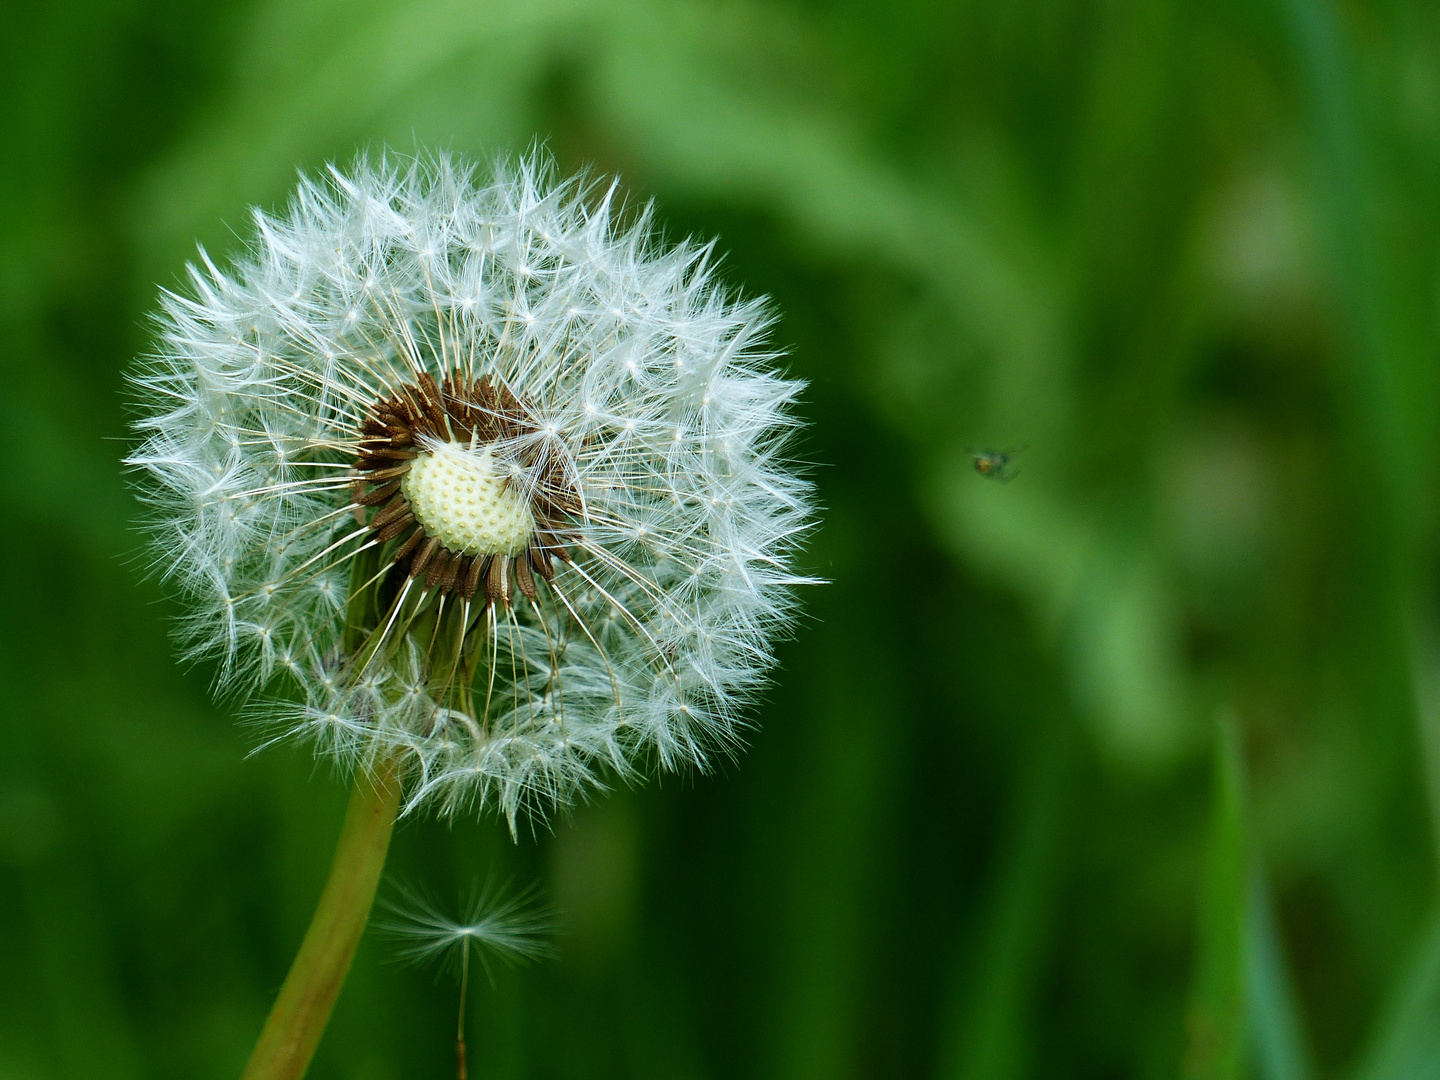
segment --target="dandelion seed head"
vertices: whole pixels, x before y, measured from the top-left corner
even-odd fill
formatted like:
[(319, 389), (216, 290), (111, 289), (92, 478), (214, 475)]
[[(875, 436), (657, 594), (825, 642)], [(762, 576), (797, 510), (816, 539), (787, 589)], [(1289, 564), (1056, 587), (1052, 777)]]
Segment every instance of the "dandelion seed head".
[[(411, 465), (401, 484), (418, 522), (450, 551), (472, 556), (502, 553), (513, 556), (525, 551), (536, 528), (528, 501), (509, 487), (504, 477), (498, 475), (492, 451), (488, 447), (477, 454), (456, 443), (442, 443), (433, 446)], [(512, 470), (511, 476), (520, 476), (519, 470)]]
[(302, 181), (283, 214), (256, 213), (250, 250), (223, 269), (201, 250), (184, 289), (163, 296), (157, 348), (134, 375), (142, 443), (128, 461), (145, 475), (156, 570), (191, 598), (181, 630), (187, 658), (218, 657), (223, 687), (247, 696), (277, 738), (299, 737), (347, 769), (404, 757), (407, 812), (424, 806), (446, 815), (493, 807), (510, 820), (568, 802), (611, 779), (660, 768), (703, 768), (738, 745), (744, 708), (764, 681), (774, 639), (793, 617), (796, 548), (812, 521), (810, 486), (785, 459), (799, 384), (778, 375), (766, 338), (772, 317), (764, 302), (735, 298), (713, 280), (709, 245), (661, 245), (648, 208), (623, 214), (615, 187), (559, 178), (540, 155), (483, 171), (447, 155), (412, 160), (385, 154)]

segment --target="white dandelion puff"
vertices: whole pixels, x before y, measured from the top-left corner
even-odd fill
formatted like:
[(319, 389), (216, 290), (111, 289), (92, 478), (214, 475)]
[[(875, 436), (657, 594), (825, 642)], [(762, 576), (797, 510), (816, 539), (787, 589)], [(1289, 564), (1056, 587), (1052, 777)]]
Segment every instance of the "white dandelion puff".
[(740, 711), (764, 681), (774, 638), (793, 615), (794, 549), (811, 522), (810, 488), (785, 456), (799, 383), (780, 377), (765, 338), (772, 319), (763, 301), (735, 299), (714, 281), (711, 245), (661, 245), (647, 208), (623, 221), (614, 186), (559, 180), (536, 157), (484, 174), (448, 156), (409, 161), (387, 155), (301, 182), (283, 214), (256, 213), (250, 252), (223, 270), (202, 251), (185, 290), (164, 295), (159, 348), (135, 376), (143, 444), (128, 461), (146, 474), (157, 567), (193, 601), (181, 629), (189, 657), (217, 656), (225, 687), (265, 698), (257, 713), (351, 769), (403, 757), (407, 811), (426, 804), (445, 814), (492, 805), (510, 819), (572, 800), (610, 775), (704, 766), (739, 743)]

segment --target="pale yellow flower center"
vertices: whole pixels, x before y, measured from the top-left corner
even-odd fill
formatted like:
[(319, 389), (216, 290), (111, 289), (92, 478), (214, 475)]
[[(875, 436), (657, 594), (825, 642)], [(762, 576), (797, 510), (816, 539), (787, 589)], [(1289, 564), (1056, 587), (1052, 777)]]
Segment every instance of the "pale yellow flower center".
[(433, 446), (413, 461), (401, 484), (416, 519), (430, 536), (437, 538), (452, 553), (470, 555), (505, 554), (514, 556), (525, 550), (536, 527), (527, 500), (510, 489), (489, 448), (473, 450), (457, 443), (441, 443)]

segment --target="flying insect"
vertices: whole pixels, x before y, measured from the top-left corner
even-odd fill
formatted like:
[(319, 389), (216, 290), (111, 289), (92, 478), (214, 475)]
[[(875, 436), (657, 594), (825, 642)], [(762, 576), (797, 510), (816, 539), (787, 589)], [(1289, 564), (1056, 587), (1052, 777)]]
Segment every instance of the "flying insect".
[(1024, 447), (1008, 451), (994, 451), (988, 450), (970, 451), (975, 471), (983, 477), (1003, 483), (1012, 479), (1019, 472), (1015, 459)]

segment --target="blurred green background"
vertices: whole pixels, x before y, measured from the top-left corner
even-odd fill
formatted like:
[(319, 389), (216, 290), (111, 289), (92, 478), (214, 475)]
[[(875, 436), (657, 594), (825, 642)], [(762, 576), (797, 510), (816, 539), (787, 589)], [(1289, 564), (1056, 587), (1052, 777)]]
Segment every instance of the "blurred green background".
[[(1440, 411), (1440, 7), (1425, 0), (934, 0), (849, 2), (172, 0), (21, 0), (0, 35), (0, 407), (9, 447), (0, 584), (0, 1080), (237, 1076), (318, 895), (345, 803), (344, 785), (297, 750), (265, 751), (206, 695), (210, 672), (176, 667), (168, 634), (176, 604), (139, 569), (135, 506), (118, 462), (127, 447), (122, 371), (146, 345), (158, 286), (175, 286), (196, 244), (233, 251), (252, 205), (279, 207), (296, 173), (383, 143), (486, 155), (545, 141), (564, 167), (616, 171), (680, 235), (719, 236), (727, 280), (775, 297), (790, 370), (809, 381), (803, 446), (827, 510), (806, 559), (831, 584), (813, 589), (744, 756), (716, 773), (617, 792), (514, 844), (494, 821), (404, 822), (393, 845), (392, 874), (456, 899), (476, 878), (540, 883), (564, 920), (559, 960), (498, 976), (473, 995), (471, 1055), (478, 1078), (1357, 1078), (1439, 1077), (1440, 565), (1436, 472)], [(392, 963), (386, 942), (367, 937), (311, 1075), (376, 1080), (452, 1076), (454, 984)], [(1000, 485), (974, 473), (968, 451), (1025, 446), (1018, 478)]]

